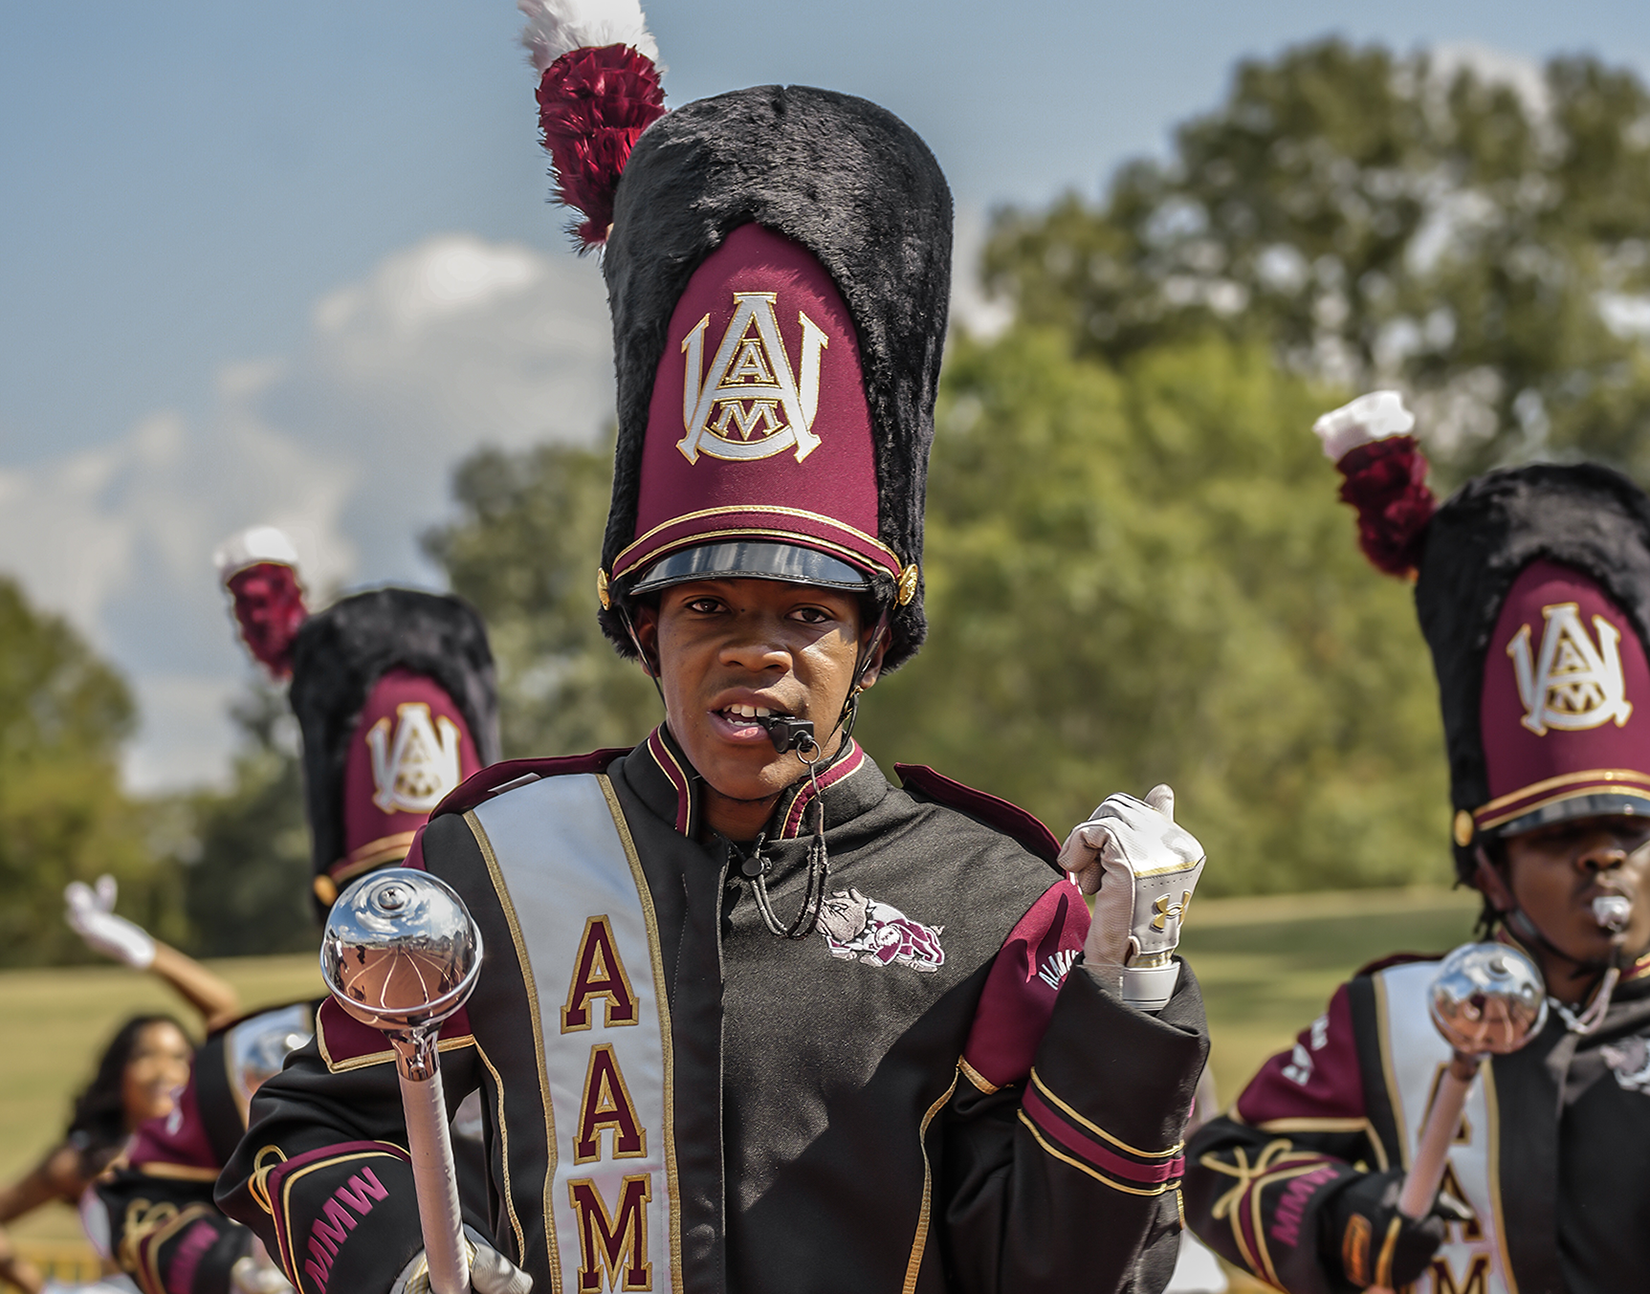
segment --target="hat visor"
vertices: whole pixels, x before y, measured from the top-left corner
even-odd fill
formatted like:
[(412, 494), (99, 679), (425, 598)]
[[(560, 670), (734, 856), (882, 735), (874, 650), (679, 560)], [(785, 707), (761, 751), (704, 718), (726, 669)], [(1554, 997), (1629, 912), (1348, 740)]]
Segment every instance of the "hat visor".
[(673, 553), (652, 564), (630, 591), (634, 596), (690, 581), (735, 578), (756, 578), (860, 592), (872, 588), (871, 577), (845, 562), (818, 551), (796, 545), (767, 542), (738, 542), (698, 546)]
[(1561, 822), (1587, 817), (1622, 816), (1650, 816), (1650, 794), (1631, 791), (1613, 790), (1580, 794), (1547, 802), (1532, 810), (1495, 827), (1486, 833), (1500, 838), (1531, 831)]

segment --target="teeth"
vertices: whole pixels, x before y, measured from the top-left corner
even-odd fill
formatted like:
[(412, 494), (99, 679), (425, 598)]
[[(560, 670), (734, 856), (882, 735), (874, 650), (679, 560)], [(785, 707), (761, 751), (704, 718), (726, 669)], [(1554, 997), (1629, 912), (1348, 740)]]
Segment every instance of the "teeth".
[(767, 708), (761, 707), (755, 707), (755, 717), (770, 717), (770, 712)]
[(737, 704), (727, 707), (727, 713), (740, 717), (749, 718), (769, 717), (771, 713), (769, 709), (757, 706)]

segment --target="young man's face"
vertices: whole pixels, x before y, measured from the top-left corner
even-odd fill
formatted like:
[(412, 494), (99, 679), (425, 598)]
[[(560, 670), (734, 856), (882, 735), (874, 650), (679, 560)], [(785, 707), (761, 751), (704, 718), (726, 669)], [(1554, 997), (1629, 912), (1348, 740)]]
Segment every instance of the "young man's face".
[[(811, 719), (826, 755), (833, 753), (841, 739), (833, 732), (853, 684), (862, 631), (858, 598), (849, 593), (762, 578), (700, 580), (664, 589), (657, 612), (644, 608), (637, 614), (637, 632), (645, 651), (657, 661), (670, 729), (709, 788), (725, 800), (749, 806), (733, 829), (743, 833), (749, 821), (759, 830), (774, 797), (806, 771), (795, 752), (778, 755), (765, 729), (752, 720), (764, 713)], [(859, 682), (866, 687), (875, 679), (882, 652), (878, 644)], [(727, 832), (712, 814), (712, 825)]]
[[(1574, 959), (1601, 963), (1618, 945), (1634, 958), (1650, 947), (1650, 894), (1645, 883), (1650, 875), (1650, 817), (1608, 816), (1575, 819), (1506, 838), (1506, 867), (1489, 869), (1504, 891), (1490, 896), (1503, 910), (1515, 902), (1553, 945)], [(1614, 936), (1598, 924), (1592, 909), (1594, 898), (1619, 894), (1632, 902), (1632, 918), (1624, 936)]]

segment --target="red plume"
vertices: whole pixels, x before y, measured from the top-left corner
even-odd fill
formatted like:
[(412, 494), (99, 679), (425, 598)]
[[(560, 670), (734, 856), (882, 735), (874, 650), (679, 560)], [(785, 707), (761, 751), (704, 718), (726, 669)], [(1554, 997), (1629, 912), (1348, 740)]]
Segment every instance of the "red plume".
[(233, 600), (233, 609), (243, 641), (251, 654), (279, 681), (290, 676), (293, 650), (298, 631), (308, 616), (296, 569), (282, 562), (260, 562), (239, 570), (226, 581)]
[(1344, 478), (1339, 497), (1357, 509), (1359, 544), (1366, 556), (1382, 573), (1409, 578), (1418, 565), (1426, 528), (1437, 507), (1436, 498), (1426, 484), (1428, 463), (1414, 436), (1400, 434), (1354, 446), (1336, 462)]
[(628, 45), (576, 48), (560, 56), (544, 71), (537, 93), (544, 147), (551, 153), (557, 182), (556, 199), (586, 217), (572, 231), (586, 250), (603, 244), (612, 221), (614, 192), (631, 150), (642, 131), (665, 112), (660, 76), (654, 62)]

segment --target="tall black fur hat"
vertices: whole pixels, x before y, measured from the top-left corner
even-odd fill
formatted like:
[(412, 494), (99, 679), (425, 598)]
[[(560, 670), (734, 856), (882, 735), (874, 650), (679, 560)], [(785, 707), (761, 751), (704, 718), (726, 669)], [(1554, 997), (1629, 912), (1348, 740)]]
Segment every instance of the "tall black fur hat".
[[(611, 596), (621, 597), (648, 579), (648, 566), (687, 542), (706, 539), (682, 529), (638, 550), (638, 539), (704, 498), (733, 499), (760, 514), (810, 501), (815, 509), (852, 528), (869, 493), (875, 515), (869, 533), (883, 551), (820, 527), (775, 525), (772, 515), (740, 519), (748, 531), (795, 544), (817, 539), (871, 577), (890, 613), (892, 641), (884, 666), (891, 669), (914, 653), (926, 635), (920, 572), (926, 473), (948, 306), (952, 211), (949, 190), (930, 149), (897, 117), (864, 99), (807, 87), (764, 86), (697, 101), (662, 117), (641, 136), (619, 182), (604, 264), (613, 315), (618, 391), (618, 438), (613, 496), (601, 562)], [(847, 399), (868, 405), (871, 481), (850, 479), (866, 467), (861, 457), (832, 464), (842, 489), (820, 488), (818, 476), (768, 474), (740, 492), (726, 480), (741, 467), (722, 458), (707, 465), (723, 474), (698, 488), (676, 447), (684, 428), (675, 400), (655, 401), (656, 378), (682, 367), (680, 332), (702, 313), (712, 316), (706, 351), (717, 341), (716, 291), (747, 271), (749, 287), (761, 286), (761, 261), (777, 262), (776, 281), (806, 273), (783, 263), (783, 251), (754, 240), (732, 249), (728, 237), (752, 225), (810, 253), (844, 303), (860, 368)], [(719, 248), (735, 252), (689, 310), (679, 309), (697, 272)], [(632, 650), (624, 625), (609, 607), (603, 625), (622, 652)], [(826, 363), (849, 360), (841, 340), (825, 349)], [(779, 322), (795, 318), (781, 292)]]
[(1359, 510), (1359, 542), (1372, 563), (1389, 574), (1414, 577), (1417, 615), (1435, 665), (1450, 772), (1455, 862), (1461, 880), (1473, 882), (1478, 841), (1580, 816), (1650, 812), (1650, 497), (1621, 474), (1597, 464), (1533, 464), (1490, 472), (1467, 483), (1440, 507), (1426, 485), (1427, 463), (1410, 431), (1415, 421), (1394, 392), (1374, 392), (1320, 419), (1315, 429), (1344, 478), (1340, 496)]
[(304, 621), (294, 644), (290, 701), (301, 728), (306, 802), (311, 830), (317, 901), (324, 912), (343, 885), (361, 873), (404, 858), (414, 832), (442, 796), (467, 775), (500, 758), (495, 673), (484, 623), (475, 611), (459, 598), (387, 587), (347, 597)]

